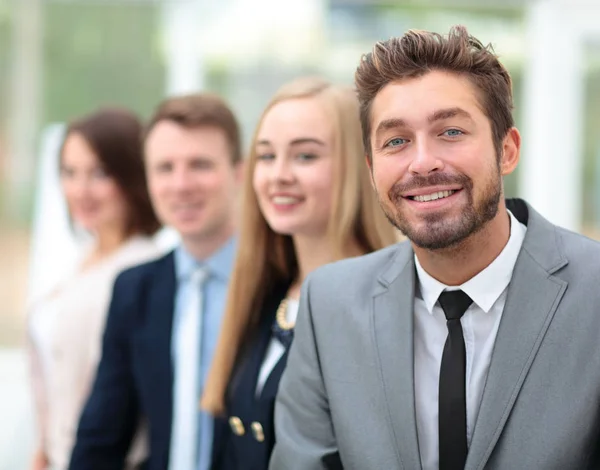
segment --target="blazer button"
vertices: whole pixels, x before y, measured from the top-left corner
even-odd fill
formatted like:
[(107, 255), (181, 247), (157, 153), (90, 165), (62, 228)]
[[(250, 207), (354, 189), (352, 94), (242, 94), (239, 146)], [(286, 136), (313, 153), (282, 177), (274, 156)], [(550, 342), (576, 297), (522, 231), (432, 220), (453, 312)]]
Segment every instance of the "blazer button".
[(265, 439), (262, 425), (258, 422), (252, 422), (251, 427), (252, 430), (255, 438), (258, 442), (264, 442)]
[(243, 436), (245, 433), (245, 429), (243, 423), (240, 418), (236, 416), (233, 416), (229, 418), (229, 424), (233, 433), (238, 436)]

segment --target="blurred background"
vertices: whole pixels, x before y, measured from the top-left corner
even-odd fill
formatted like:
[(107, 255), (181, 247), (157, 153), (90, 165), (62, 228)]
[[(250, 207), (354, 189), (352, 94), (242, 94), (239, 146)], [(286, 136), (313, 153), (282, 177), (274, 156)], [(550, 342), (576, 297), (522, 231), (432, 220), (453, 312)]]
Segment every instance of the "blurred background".
[(446, 32), (452, 24), (462, 24), (486, 44), (490, 41), (513, 76), (516, 120), (524, 138), (520, 169), (506, 180), (507, 195), (524, 197), (553, 222), (600, 239), (600, 3), (596, 0), (296, 0), (0, 0), (0, 470), (26, 469), (34, 437), (26, 364), (22, 348), (28, 303), (57, 283), (73, 258), (78, 246), (69, 230), (65, 208), (58, 191), (57, 154), (64, 122), (106, 104), (125, 105), (146, 118), (159, 100), (167, 95), (206, 89), (222, 94), (239, 115), (247, 145), (262, 107), (280, 84), (300, 74), (319, 74), (350, 85), (361, 54), (369, 51), (374, 43), (414, 28)]

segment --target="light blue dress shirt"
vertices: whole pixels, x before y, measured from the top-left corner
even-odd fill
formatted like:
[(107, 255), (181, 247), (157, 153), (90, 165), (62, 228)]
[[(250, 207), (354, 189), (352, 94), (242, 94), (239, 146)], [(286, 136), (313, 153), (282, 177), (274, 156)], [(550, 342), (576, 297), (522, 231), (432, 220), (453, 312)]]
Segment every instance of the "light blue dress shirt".
[[(190, 405), (190, 409), (198, 409), (198, 402), (201, 396), (206, 377), (211, 364), (219, 333), (225, 306), (228, 283), (234, 260), (236, 248), (236, 238), (231, 238), (220, 249), (207, 259), (201, 261), (196, 259), (180, 245), (174, 250), (177, 287), (175, 300), (173, 326), (172, 331), (176, 333), (178, 323), (186, 308), (191, 294), (191, 275), (198, 267), (203, 266), (208, 270), (208, 276), (203, 285), (203, 308), (201, 349), (200, 358), (200, 382), (198, 386), (198, 401)], [(213, 433), (213, 418), (205, 412), (199, 412), (199, 417), (198, 470), (209, 470), (211, 462)], [(171, 352), (174, 368), (177, 364), (178, 358), (174, 348), (175, 336), (173, 332)]]

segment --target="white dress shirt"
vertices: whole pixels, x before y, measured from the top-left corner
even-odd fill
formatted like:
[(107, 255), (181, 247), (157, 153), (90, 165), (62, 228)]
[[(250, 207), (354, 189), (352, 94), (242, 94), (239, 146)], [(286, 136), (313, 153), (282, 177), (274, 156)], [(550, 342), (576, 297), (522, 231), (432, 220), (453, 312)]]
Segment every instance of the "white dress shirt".
[(466, 379), (467, 441), (470, 446), (494, 345), (506, 299), (508, 285), (526, 233), (526, 228), (509, 212), (511, 226), (509, 239), (505, 247), (493, 262), (477, 275), (460, 286), (449, 287), (430, 276), (423, 268), (415, 255), (415, 262), (419, 289), (415, 297), (414, 338), (414, 369), (416, 420), (421, 461), (423, 470), (437, 470), (439, 466), (438, 405), (440, 369), (444, 345), (448, 334), (445, 316), (437, 300), (444, 290), (463, 290), (473, 301), (461, 319), (466, 351)]
[[(257, 382), (256, 393), (257, 398), (262, 392), (262, 390), (269, 376), (285, 352), (286, 349), (278, 339), (272, 337), (266, 352), (259, 374)], [(286, 322), (295, 323), (298, 314), (299, 306), (299, 300), (288, 298), (286, 313)]]

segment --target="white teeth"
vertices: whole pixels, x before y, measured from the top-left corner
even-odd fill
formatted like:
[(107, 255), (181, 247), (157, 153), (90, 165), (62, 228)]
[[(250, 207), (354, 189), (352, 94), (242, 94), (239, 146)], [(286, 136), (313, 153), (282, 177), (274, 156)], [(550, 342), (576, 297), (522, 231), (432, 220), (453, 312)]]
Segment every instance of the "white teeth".
[(451, 195), (456, 191), (452, 190), (449, 190), (451, 191), (441, 191), (426, 195), (415, 196), (412, 198), (416, 201), (420, 202), (424, 202), (431, 201), (447, 197)]
[(298, 198), (287, 196), (276, 196), (272, 198), (272, 201), (276, 204), (284, 205), (289, 204), (294, 204), (300, 201)]

